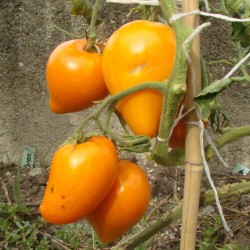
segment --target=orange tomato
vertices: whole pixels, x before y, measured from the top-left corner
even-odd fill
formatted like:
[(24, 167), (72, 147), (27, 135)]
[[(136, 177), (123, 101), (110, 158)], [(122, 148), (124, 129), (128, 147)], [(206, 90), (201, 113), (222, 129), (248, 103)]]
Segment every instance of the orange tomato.
[(169, 143), (169, 147), (174, 148), (172, 149), (181, 148), (185, 148), (185, 131), (186, 127), (185, 122), (185, 118), (182, 118), (175, 127), (170, 138)]
[(87, 219), (93, 227), (99, 238), (103, 242), (112, 242), (120, 237), (141, 219), (147, 208), (150, 200), (151, 194), (150, 184), (144, 171), (138, 165), (126, 160), (121, 160), (119, 163), (117, 178), (111, 189), (101, 204), (91, 214), (87, 215)]
[[(185, 134), (186, 126), (185, 124), (186, 120), (185, 118), (187, 117), (183, 117), (177, 124), (174, 128), (171, 136), (169, 140), (169, 147), (174, 148), (172, 149), (181, 148), (185, 148)], [(180, 111), (181, 108), (185, 101), (185, 96), (181, 101), (178, 107), (177, 112), (177, 116), (179, 115)], [(182, 114), (183, 114), (187, 111), (185, 109), (184, 107)]]
[(84, 50), (87, 44), (87, 40), (76, 39), (64, 42), (57, 47), (55, 49), (51, 54), (48, 61), (46, 71), (47, 84), (50, 96), (50, 110), (56, 113), (66, 113), (78, 111), (88, 108), (94, 104), (93, 102), (104, 98), (108, 93), (104, 80), (101, 67), (101, 56), (97, 53), (91, 53)]
[[(186, 116), (180, 120), (174, 128), (171, 136), (169, 140), (169, 147), (174, 148), (172, 149), (181, 148), (185, 148), (186, 127)], [(177, 114), (179, 115), (182, 104), (184, 104), (185, 100), (185, 95), (184, 97), (181, 101), (178, 107)], [(203, 121), (205, 128), (207, 127), (208, 123)], [(183, 115), (186, 111), (185, 107), (182, 112)]]
[[(103, 54), (102, 66), (105, 81), (109, 91), (112, 95), (136, 85), (146, 82), (155, 81), (162, 81), (166, 79), (170, 76), (174, 64), (176, 49), (176, 41), (174, 31), (167, 25), (160, 23), (141, 20), (137, 20), (124, 25), (113, 33), (106, 43)], [(153, 137), (157, 135), (159, 126), (162, 106), (162, 95), (159, 91), (153, 90), (144, 90), (133, 94), (125, 98), (119, 102), (117, 108), (120, 112), (128, 125), (135, 134), (141, 134)]]
[(107, 194), (116, 178), (118, 171), (118, 158), (115, 146), (111, 141), (104, 137), (94, 136), (84, 143), (73, 145), (75, 144), (68, 144), (58, 149), (53, 158), (49, 178), (43, 199), (40, 208), (40, 212), (43, 218), (47, 221), (54, 224), (62, 224), (71, 223), (81, 219), (87, 214), (91, 212), (97, 207)]

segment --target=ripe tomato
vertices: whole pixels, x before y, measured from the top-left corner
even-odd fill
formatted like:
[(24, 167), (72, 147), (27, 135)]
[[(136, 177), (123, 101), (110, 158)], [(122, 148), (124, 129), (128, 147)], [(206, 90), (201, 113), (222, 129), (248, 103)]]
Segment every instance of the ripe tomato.
[[(171, 136), (169, 140), (169, 147), (174, 148), (172, 149), (181, 148), (185, 148), (185, 131), (186, 127), (185, 123), (186, 119), (185, 118), (187, 117), (183, 117), (177, 124), (174, 128)], [(178, 107), (177, 113), (179, 116), (180, 110), (185, 101), (185, 96), (181, 101)], [(182, 114), (186, 112), (185, 108), (184, 107)]]
[[(183, 117), (177, 124), (174, 128), (171, 136), (169, 142), (169, 147), (174, 148), (172, 149), (181, 148), (185, 148), (186, 127), (185, 121), (186, 123), (186, 117)], [(182, 104), (184, 104), (185, 100), (185, 96), (181, 101), (178, 107), (177, 113), (179, 115)], [(203, 122), (205, 127), (207, 127), (208, 123), (209, 122)], [(185, 107), (182, 112), (183, 115), (186, 112)]]
[(141, 219), (147, 208), (150, 200), (151, 194), (150, 184), (144, 171), (140, 167), (129, 161), (125, 160), (121, 160), (119, 163), (117, 179), (102, 203), (97, 208), (97, 209), (86, 217), (96, 232), (99, 238), (103, 242), (111, 242), (122, 236), (123, 234)]
[(56, 113), (65, 113), (79, 111), (87, 108), (93, 105), (93, 101), (103, 99), (108, 93), (108, 91), (104, 81), (101, 66), (101, 56), (97, 53), (91, 53), (84, 50), (87, 44), (87, 40), (81, 39), (83, 40), (78, 39), (64, 42), (57, 47), (55, 49), (51, 54), (48, 61), (46, 71), (46, 75), (49, 93), (50, 95), (50, 109)]
[(87, 214), (91, 212), (97, 207), (107, 194), (116, 178), (118, 171), (118, 158), (115, 146), (111, 141), (104, 137), (95, 136), (83, 143), (74, 145), (72, 144), (68, 144), (58, 149), (53, 158), (49, 178), (43, 199), (40, 208), (41, 216), (47, 221), (54, 224), (62, 224), (71, 223), (83, 218)]
[[(136, 85), (146, 82), (153, 81), (162, 81), (168, 78), (172, 70), (175, 58), (176, 46), (176, 41), (174, 31), (167, 25), (160, 23), (141, 20), (137, 20), (124, 25), (114, 32), (108, 40), (104, 48), (102, 64), (104, 78), (109, 91), (112, 95)], [(162, 95), (159, 91), (151, 90), (143, 90), (127, 97), (123, 100), (119, 102), (117, 107), (128, 125), (135, 134), (140, 134), (147, 135), (151, 137), (156, 136), (158, 132), (162, 106)]]
[(169, 143), (169, 147), (174, 148), (172, 149), (181, 148), (185, 148), (185, 131), (186, 127), (185, 122), (185, 118), (182, 118), (175, 127), (170, 138)]

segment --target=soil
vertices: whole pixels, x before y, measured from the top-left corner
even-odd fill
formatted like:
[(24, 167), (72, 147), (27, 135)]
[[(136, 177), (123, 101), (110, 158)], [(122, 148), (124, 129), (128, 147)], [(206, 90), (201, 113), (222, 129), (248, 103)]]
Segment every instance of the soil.
[[(63, 139), (71, 133), (83, 117), (93, 110), (84, 111), (79, 114), (69, 114), (62, 117), (50, 113), (47, 108), (48, 96), (46, 88), (44, 71), (49, 53), (59, 43), (71, 37), (51, 27), (51, 22), (76, 34), (82, 34), (86, 25), (81, 18), (71, 16), (69, 12), (70, 4), (60, 1), (39, 1), (35, 4), (28, 0), (16, 1), (2, 0), (0, 4), (0, 31), (4, 34), (0, 39), (0, 68), (1, 72), (0, 79), (1, 93), (0, 104), (1, 118), (0, 122), (2, 131), (8, 130), (9, 132), (0, 137), (0, 174), (1, 178), (0, 195), (0, 202), (15, 203), (15, 196), (13, 192), (13, 184), (20, 169), (20, 192), (22, 203), (35, 208), (34, 221), (38, 215), (38, 208), (44, 192), (49, 172), (49, 165), (54, 151)], [(177, 204), (183, 196), (184, 170), (182, 166), (175, 170), (166, 168), (147, 160), (147, 154), (127, 154), (126, 156), (143, 167), (148, 174), (152, 187), (152, 199), (146, 215), (148, 224), (158, 219)], [(250, 249), (250, 222), (249, 218), (250, 208), (250, 195), (246, 194), (231, 200), (227, 200), (222, 202), (226, 219), (234, 234), (231, 239), (226, 235), (221, 224), (211, 237), (217, 237), (215, 247), (225, 247), (228, 243), (233, 241), (242, 246), (242, 249)], [(226, 170), (216, 158), (209, 164), (216, 187), (220, 187), (226, 184), (248, 180), (250, 175), (244, 176), (231, 173), (238, 162), (250, 168), (250, 148), (249, 137), (245, 137), (219, 150), (222, 156), (229, 165)], [(235, 56), (230, 39), (231, 29), (224, 21), (210, 20), (213, 25), (202, 33), (201, 40), (203, 57), (207, 62), (222, 59), (230, 60)], [(230, 117), (230, 126), (234, 127), (243, 125), (250, 124), (249, 106), (250, 102), (250, 85), (242, 82), (233, 85), (222, 93), (218, 98)], [(118, 26), (137, 18), (137, 14), (127, 15), (130, 5), (102, 4), (101, 12), (99, 16), (103, 21), (98, 30), (100, 36), (108, 37)], [(154, 236), (147, 249), (179, 249), (181, 220), (178, 221)], [(210, 227), (214, 227), (218, 213), (215, 205), (211, 204), (200, 211), (197, 232), (197, 247), (205, 238), (204, 230)], [(20, 168), (23, 145), (31, 145), (37, 149), (37, 156), (35, 170)], [(229, 71), (230, 67), (220, 64), (216, 64), (209, 69), (213, 80), (220, 79)], [(205, 175), (202, 184), (202, 193), (211, 188)], [(208, 128), (210, 135), (215, 138), (214, 133)], [(0, 248), (2, 239), (0, 231)], [(115, 123), (114, 129), (119, 129)], [(81, 249), (87, 249), (83, 245)]]

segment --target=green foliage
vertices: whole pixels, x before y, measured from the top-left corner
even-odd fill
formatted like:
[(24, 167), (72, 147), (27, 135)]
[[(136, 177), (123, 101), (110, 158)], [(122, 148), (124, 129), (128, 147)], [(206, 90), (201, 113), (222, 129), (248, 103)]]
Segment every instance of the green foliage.
[(215, 248), (215, 244), (217, 241), (219, 237), (219, 234), (217, 233), (218, 229), (222, 227), (221, 219), (218, 217), (216, 217), (214, 221), (214, 225), (207, 227), (203, 232), (203, 238), (200, 244), (199, 245), (199, 250), (214, 250)]
[[(242, 19), (245, 18), (249, 18), (250, 16), (250, 1), (248, 0), (226, 0), (225, 3), (228, 11), (231, 15)], [(240, 41), (242, 47), (246, 47), (245, 48), (250, 46), (250, 22), (244, 22), (240, 23), (232, 23), (232, 37), (234, 41)]]
[(221, 250), (249, 250), (249, 247), (243, 246), (238, 243), (238, 242), (232, 240), (231, 239), (227, 245), (223, 245), (225, 244), (224, 242), (222, 247), (216, 247), (217, 244), (217, 246), (219, 245), (218, 242), (220, 241), (220, 237), (224, 238), (225, 236), (225, 234), (224, 233), (220, 234), (220, 230), (223, 229), (222, 221), (221, 220), (219, 216), (213, 218), (214, 220), (214, 225), (207, 227), (203, 232), (203, 238), (199, 245), (199, 250), (212, 250), (216, 249)]
[(214, 131), (220, 132), (221, 128), (223, 127), (227, 127), (229, 125), (229, 121), (227, 112), (224, 109), (218, 102), (219, 101), (215, 100), (215, 104), (211, 112), (209, 120), (210, 118), (210, 123), (213, 130)]
[(163, 21), (163, 23), (167, 23), (167, 20), (164, 19), (163, 14), (159, 6), (142, 5), (140, 4), (135, 7), (131, 8), (129, 13), (128, 16), (133, 13), (139, 13), (141, 18), (141, 19), (145, 20), (154, 21)]
[(249, 0), (225, 0), (225, 3), (228, 10), (230, 12), (233, 14), (238, 14), (236, 15), (243, 17), (241, 18), (245, 18), (249, 16), (250, 8), (250, 4)]
[[(146, 221), (146, 216), (144, 216), (141, 220), (138, 225), (140, 226), (140, 229), (137, 228), (139, 227), (133, 227), (132, 230), (132, 235), (136, 234), (137, 233), (143, 229), (145, 229), (148, 225)], [(149, 239), (142, 243), (134, 249), (136, 250), (140, 250), (151, 249), (152, 244), (153, 242), (153, 238), (149, 238)]]
[(84, 17), (89, 24), (91, 22), (92, 10), (92, 6), (89, 0), (71, 0), (72, 4), (72, 8), (71, 11), (72, 15), (80, 15)]
[(54, 236), (58, 239), (68, 244), (71, 250), (72, 249), (76, 249), (80, 246), (84, 244), (90, 246), (91, 246), (92, 242), (92, 233), (91, 235), (92, 230), (90, 226), (86, 223), (73, 223), (75, 224), (71, 224), (63, 226), (54, 227), (52, 230)]
[(40, 217), (33, 221), (32, 220), (32, 209), (24, 205), (12, 204), (7, 204), (0, 200), (0, 249), (8, 249), (11, 247), (20, 247), (23, 249), (51, 249), (51, 245), (46, 239), (41, 232), (44, 227), (44, 222)]
[(207, 121), (209, 118), (212, 110), (215, 108), (216, 104), (216, 96), (223, 90), (230, 86), (234, 81), (231, 79), (222, 79), (214, 82), (208, 86), (203, 89), (194, 99), (194, 100), (196, 104), (199, 109), (202, 116), (203, 120)]
[(20, 167), (18, 167), (17, 172), (17, 174), (13, 184), (13, 190), (15, 199), (17, 204), (19, 205), (21, 204), (20, 189)]
[(249, 250), (249, 247), (240, 245), (235, 241), (230, 241), (230, 243), (225, 246), (221, 248), (216, 248), (219, 250)]
[(97, 238), (88, 224), (84, 222), (76, 223), (63, 226), (50, 226), (39, 216), (31, 215), (34, 209), (25, 205), (11, 204), (7, 204), (0, 200), (0, 249), (9, 249), (13, 247), (18, 247), (18, 249), (27, 249), (31, 250), (34, 249), (38, 250), (49, 249), (57, 249), (56, 244), (53, 244), (52, 238), (56, 241), (61, 242), (61, 244), (66, 246), (70, 249), (78, 249), (80, 246), (82, 249), (91, 248), (94, 244), (97, 248), (104, 247), (104, 245)]
[(245, 48), (250, 46), (250, 24), (247, 26), (244, 25), (244, 23), (238, 23), (234, 22), (236, 23), (232, 23), (232, 37), (234, 41), (240, 41), (241, 45), (241, 46)]

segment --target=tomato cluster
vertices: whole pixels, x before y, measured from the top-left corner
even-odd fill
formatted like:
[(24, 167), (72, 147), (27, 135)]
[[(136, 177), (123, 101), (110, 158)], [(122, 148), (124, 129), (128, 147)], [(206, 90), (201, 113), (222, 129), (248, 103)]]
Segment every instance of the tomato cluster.
[[(73, 40), (65, 42), (58, 46), (52, 53), (48, 61), (46, 72), (48, 88), (50, 95), (50, 107), (53, 112), (58, 113), (65, 113), (79, 111), (88, 108), (93, 105), (95, 101), (103, 99), (109, 93), (113, 95), (131, 87), (145, 82), (166, 80), (170, 75), (174, 64), (176, 49), (176, 44), (174, 31), (167, 25), (160, 23), (141, 20), (137, 20), (124, 25), (117, 30), (111, 35), (106, 44), (102, 56), (95, 52), (89, 52), (85, 51), (87, 40)], [(129, 127), (135, 134), (146, 135), (152, 137), (156, 136), (158, 132), (162, 108), (163, 96), (159, 91), (146, 89), (132, 94), (122, 100), (118, 103), (117, 107)], [(174, 130), (169, 145), (171, 148), (184, 147), (185, 141), (185, 125), (183, 118)]]
[(123, 160), (119, 161), (115, 146), (108, 138), (101, 136), (93, 136), (83, 143), (75, 144), (67, 144), (58, 149), (53, 158), (51, 166), (49, 178), (43, 199), (40, 208), (40, 213), (45, 220), (51, 223), (60, 225), (75, 222), (84, 218), (88, 220), (95, 230), (100, 239), (104, 242), (110, 242), (115, 240), (141, 219), (148, 206), (151, 194), (149, 182), (145, 173), (140, 167), (129, 161)]
[[(53, 224), (62, 224), (71, 223), (86, 218), (94, 228), (100, 239), (104, 242), (114, 241), (141, 219), (147, 208), (151, 195), (149, 182), (145, 173), (140, 167), (127, 160), (119, 160), (115, 145), (108, 138), (101, 136), (93, 136), (86, 141), (73, 144), (67, 144), (58, 149), (53, 158), (48, 182), (40, 208), (41, 215), (44, 219)], [(47, 63), (46, 74), (50, 100), (50, 110), (56, 113), (63, 113), (76, 112), (91, 107), (95, 102), (104, 98), (109, 94), (113, 95), (132, 87), (147, 82), (153, 81), (162, 82), (169, 78), (175, 61), (176, 43), (174, 31), (167, 25), (161, 23), (138, 20), (124, 25), (112, 34), (105, 45), (102, 55), (96, 52), (86, 50), (88, 41), (84, 39), (71, 40), (61, 44), (52, 52)], [(116, 107), (131, 130), (137, 135), (157, 136), (159, 127), (163, 101), (163, 94), (157, 90), (145, 89), (128, 96), (118, 102)], [(175, 129), (169, 143), (171, 147), (183, 147), (184, 139), (184, 123), (182, 119)]]

